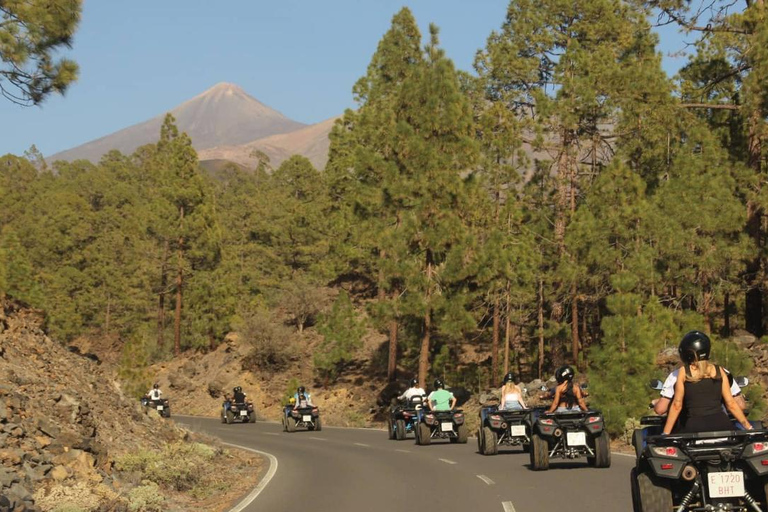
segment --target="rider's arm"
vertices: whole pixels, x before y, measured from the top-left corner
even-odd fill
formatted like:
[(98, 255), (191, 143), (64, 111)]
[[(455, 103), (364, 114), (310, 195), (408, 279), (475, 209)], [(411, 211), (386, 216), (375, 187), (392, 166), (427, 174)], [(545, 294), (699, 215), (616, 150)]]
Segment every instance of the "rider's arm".
[(451, 395), (450, 407), (451, 411), (455, 407), (457, 400), (455, 397), (456, 396)]
[(555, 412), (556, 409), (560, 402), (560, 388), (559, 386), (555, 388), (555, 394), (551, 405), (548, 411), (546, 412), (550, 413)]
[(663, 415), (667, 413), (672, 399), (665, 397), (660, 397), (655, 401), (653, 409), (655, 413), (659, 415)]
[(519, 402), (522, 408), (526, 409), (528, 408), (526, 404), (523, 399), (523, 395), (522, 391), (523, 390), (518, 387), (517, 390), (518, 392)]
[(575, 388), (575, 393), (579, 407), (584, 411), (588, 411), (588, 408), (584, 399), (584, 396), (580, 387), (580, 386), (576, 385)]
[(683, 408), (684, 390), (684, 386), (685, 376), (680, 376), (675, 384), (675, 394), (668, 412), (667, 420), (663, 432), (667, 434), (671, 433)]
[(735, 402), (742, 410), (746, 410), (747, 406), (744, 396), (740, 394), (736, 396), (732, 396)]
[(722, 396), (724, 404), (728, 410), (742, 425), (746, 430), (750, 430), (753, 428), (746, 418), (741, 407), (738, 405), (731, 392), (727, 376), (722, 368), (719, 369), (722, 379)]

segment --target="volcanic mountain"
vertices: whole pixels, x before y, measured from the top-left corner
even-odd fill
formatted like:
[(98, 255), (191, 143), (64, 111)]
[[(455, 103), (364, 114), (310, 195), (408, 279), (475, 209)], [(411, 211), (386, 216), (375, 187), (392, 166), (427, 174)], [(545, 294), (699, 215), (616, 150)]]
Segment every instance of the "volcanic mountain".
[[(295, 131), (307, 126), (290, 119), (263, 104), (248, 94), (236, 84), (220, 83), (201, 94), (170, 110), (176, 119), (179, 130), (188, 133), (195, 148), (199, 151), (220, 146), (236, 146), (266, 137)], [(139, 146), (157, 141), (165, 113), (154, 118), (49, 157), (49, 161), (85, 159), (96, 162), (108, 151), (116, 149), (125, 154), (131, 154)]]

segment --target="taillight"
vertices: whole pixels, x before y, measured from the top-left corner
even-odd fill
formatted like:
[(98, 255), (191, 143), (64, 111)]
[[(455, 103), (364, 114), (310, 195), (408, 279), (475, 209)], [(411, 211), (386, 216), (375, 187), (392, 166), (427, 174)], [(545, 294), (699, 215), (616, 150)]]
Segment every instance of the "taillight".
[(539, 422), (544, 425), (554, 425), (554, 420), (550, 419), (542, 419), (544, 418), (540, 419), (539, 418)]
[(768, 451), (768, 444), (767, 444), (760, 442), (756, 442), (751, 445), (753, 453), (754, 454), (763, 453), (761, 452)]
[(312, 410), (312, 414), (318, 414), (318, 410), (317, 408), (313, 408)]
[(496, 421), (501, 421), (501, 417), (498, 415), (492, 415), (491, 414), (490, 419)]
[(597, 422), (601, 421), (601, 417), (597, 416), (591, 416), (586, 419), (586, 423), (588, 424)]
[(409, 419), (411, 416), (411, 414), (407, 412), (404, 412), (403, 415), (404, 418)]
[(657, 455), (671, 457), (677, 457), (679, 453), (677, 447), (655, 447), (651, 450)]
[(660, 466), (662, 470), (669, 470), (673, 469), (674, 465), (670, 463), (664, 463), (666, 464), (661, 464)]

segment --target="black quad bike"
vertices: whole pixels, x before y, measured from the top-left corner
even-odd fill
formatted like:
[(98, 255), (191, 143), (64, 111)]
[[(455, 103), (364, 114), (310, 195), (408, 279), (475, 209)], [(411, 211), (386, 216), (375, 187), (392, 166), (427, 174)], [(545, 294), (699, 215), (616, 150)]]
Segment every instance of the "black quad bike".
[(478, 443), (478, 452), (484, 455), (497, 455), (500, 446), (520, 446), (524, 452), (528, 452), (530, 448), (531, 421), (532, 409), (509, 410), (499, 410), (498, 405), (487, 405), (480, 410), (480, 424), (477, 435)]
[(601, 412), (596, 410), (546, 413), (548, 412), (534, 413), (535, 418), (532, 423), (531, 433), (530, 461), (532, 470), (548, 470), (551, 458), (574, 459), (586, 457), (589, 465), (598, 468), (606, 468), (611, 466), (610, 438), (604, 427), (604, 420)]
[(166, 418), (170, 418), (171, 414), (171, 409), (169, 403), (169, 399), (161, 398), (157, 400), (153, 400), (148, 398), (142, 398), (141, 402), (145, 407), (150, 408), (156, 410), (158, 414), (162, 417)]
[(249, 402), (240, 402), (226, 401), (222, 404), (221, 417), (221, 423), (231, 424), (236, 422), (247, 423), (256, 423), (256, 418), (253, 403)]
[(408, 433), (415, 433), (418, 423), (418, 412), (422, 407), (426, 397), (414, 396), (407, 400), (397, 403), (390, 408), (390, 413), (387, 422), (389, 440), (402, 440), (406, 439)]
[(768, 508), (768, 431), (764, 430), (736, 431), (662, 435), (647, 437), (640, 456), (630, 475), (633, 506), (635, 512), (667, 512), (673, 509), (680, 512), (707, 511), (745, 511), (765, 512)]
[(299, 428), (305, 428), (310, 431), (322, 431), (322, 425), (318, 408), (313, 406), (294, 409), (286, 407), (283, 419), (283, 428), (284, 432), (294, 432)]
[(465, 417), (463, 411), (459, 410), (433, 411), (423, 408), (418, 411), (417, 423), (415, 427), (415, 440), (417, 445), (429, 445), (432, 439), (449, 439), (451, 443), (457, 443), (466, 444), (468, 439), (468, 429), (465, 423)]

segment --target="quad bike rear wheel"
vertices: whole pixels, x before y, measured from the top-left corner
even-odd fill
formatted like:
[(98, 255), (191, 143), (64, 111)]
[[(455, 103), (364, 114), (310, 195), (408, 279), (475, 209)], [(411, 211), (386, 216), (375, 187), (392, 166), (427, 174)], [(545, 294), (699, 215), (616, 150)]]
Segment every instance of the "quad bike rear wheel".
[(231, 410), (227, 410), (226, 413), (226, 422), (227, 424), (231, 424), (234, 422), (235, 418), (234, 414)]
[(429, 427), (424, 423), (420, 422), (418, 425), (416, 439), (416, 443), (420, 445), (429, 445), (431, 442), (431, 431)]
[(387, 420), (388, 439), (391, 440), (395, 439), (395, 433), (393, 423), (391, 418), (390, 416)]
[(319, 416), (316, 418), (315, 425), (315, 431), (318, 432), (322, 430), (322, 425), (320, 417)]
[(251, 423), (255, 423), (256, 421), (256, 417), (255, 412), (250, 412), (248, 422)]
[(483, 436), (483, 443), (481, 451), (482, 455), (496, 455), (498, 452), (497, 436), (496, 432), (491, 429), (487, 426), (482, 428)]
[(401, 419), (397, 419), (395, 423), (395, 438), (398, 440), (404, 440), (406, 437), (406, 430), (405, 421)]
[(292, 418), (290, 417), (286, 419), (286, 426), (287, 432), (292, 433), (296, 431), (296, 421)]
[(640, 472), (637, 476), (638, 503), (640, 512), (667, 512), (673, 508), (672, 492), (667, 483), (647, 472)]
[(465, 425), (467, 424), (463, 424), (458, 426), (457, 431), (457, 442), (460, 444), (466, 444), (468, 440), (468, 427)]
[(594, 447), (595, 457), (588, 457), (588, 463), (597, 468), (608, 468), (611, 464), (610, 439), (607, 431), (603, 431), (600, 435), (595, 438), (594, 443)]
[(533, 433), (531, 441), (530, 460), (532, 469), (537, 471), (549, 469), (549, 460), (548, 445), (547, 441), (540, 437), (537, 433)]

